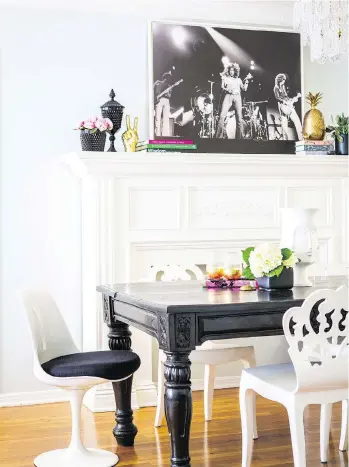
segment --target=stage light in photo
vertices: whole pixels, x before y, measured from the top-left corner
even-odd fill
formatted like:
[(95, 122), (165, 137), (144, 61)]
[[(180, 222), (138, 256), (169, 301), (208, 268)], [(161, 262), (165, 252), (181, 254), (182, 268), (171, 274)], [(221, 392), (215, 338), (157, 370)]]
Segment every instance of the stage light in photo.
[(225, 66), (223, 67), (227, 67), (231, 65), (231, 62), (227, 56), (223, 56), (221, 60), (223, 65)]
[(177, 26), (172, 29), (171, 34), (172, 38), (174, 42), (177, 47), (182, 48), (184, 47), (189, 37), (187, 30), (183, 27), (181, 26)]
[(248, 68), (254, 66), (253, 71), (263, 71), (261, 67), (256, 65), (253, 59), (245, 50), (232, 40), (227, 37), (216, 29), (211, 27), (206, 27), (207, 31), (218, 46), (222, 51), (224, 55), (222, 62), (225, 67), (225, 63), (232, 62), (230, 61), (238, 62), (241, 67)]

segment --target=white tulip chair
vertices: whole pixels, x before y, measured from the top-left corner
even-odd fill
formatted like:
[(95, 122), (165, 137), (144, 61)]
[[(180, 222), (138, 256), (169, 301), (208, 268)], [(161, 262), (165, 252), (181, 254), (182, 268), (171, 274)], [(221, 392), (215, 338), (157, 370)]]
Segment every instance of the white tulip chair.
[(66, 449), (62, 449), (46, 452), (35, 458), (34, 463), (35, 467), (111, 467), (118, 463), (118, 456), (105, 450), (85, 448), (81, 440), (80, 429), (81, 405), (85, 392), (93, 386), (111, 381), (119, 381), (129, 378), (138, 368), (140, 364), (139, 356), (130, 351), (118, 351), (80, 352), (74, 343), (72, 338), (56, 304), (48, 292), (41, 290), (29, 290), (20, 292), (20, 296), (27, 313), (34, 351), (34, 373), (39, 380), (49, 385), (60, 387), (70, 393), (70, 398), (72, 417), (72, 432), (70, 446)]
[(294, 463), (294, 467), (306, 467), (306, 454), (303, 417), (305, 407), (310, 404), (321, 404), (321, 461), (326, 463), (329, 436), (331, 407), (333, 403), (343, 401), (343, 409), (342, 432), (340, 448), (345, 449), (348, 388), (348, 289), (344, 286), (336, 290), (318, 290), (309, 295), (300, 307), (292, 307), (283, 316), (283, 329), (289, 345), (289, 352), (292, 363), (264, 366), (243, 370), (240, 387), (240, 404), (242, 428), (242, 467), (249, 467), (251, 463), (253, 442), (252, 437), (254, 423), (253, 416), (253, 396), (256, 392), (263, 397), (281, 403), (287, 409), (290, 426)]

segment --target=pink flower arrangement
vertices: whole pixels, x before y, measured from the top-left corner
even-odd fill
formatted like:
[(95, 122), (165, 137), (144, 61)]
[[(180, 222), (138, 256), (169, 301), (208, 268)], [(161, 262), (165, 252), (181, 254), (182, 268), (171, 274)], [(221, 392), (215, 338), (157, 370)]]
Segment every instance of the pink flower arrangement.
[(110, 130), (113, 128), (113, 124), (111, 120), (107, 118), (99, 117), (89, 117), (89, 118), (83, 121), (82, 120), (78, 126), (78, 129), (83, 130), (89, 130), (89, 133), (92, 134), (98, 131), (102, 132)]

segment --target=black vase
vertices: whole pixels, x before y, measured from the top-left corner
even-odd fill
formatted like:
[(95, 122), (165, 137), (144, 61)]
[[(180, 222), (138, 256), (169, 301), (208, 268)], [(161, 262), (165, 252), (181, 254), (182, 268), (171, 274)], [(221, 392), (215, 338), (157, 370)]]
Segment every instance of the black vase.
[(281, 273), (278, 277), (274, 276), (275, 277), (265, 277), (257, 278), (257, 282), (259, 287), (267, 290), (288, 289), (292, 289), (294, 283), (293, 268), (284, 268)]
[(90, 130), (80, 130), (80, 139), (81, 143), (82, 151), (98, 151), (103, 152), (105, 147), (106, 137), (106, 133), (98, 130), (94, 133), (90, 133)]
[(112, 88), (109, 96), (111, 100), (102, 105), (101, 108), (102, 117), (108, 118), (112, 121), (113, 125), (112, 130), (107, 130), (110, 135), (109, 139), (110, 141), (110, 146), (107, 152), (116, 152), (114, 144), (115, 139), (115, 134), (121, 127), (122, 120), (124, 108), (125, 107), (115, 100), (115, 93)]
[(335, 149), (336, 155), (348, 155), (348, 134), (343, 134), (345, 135), (340, 135), (341, 137), (341, 141), (339, 141), (336, 137), (335, 142)]

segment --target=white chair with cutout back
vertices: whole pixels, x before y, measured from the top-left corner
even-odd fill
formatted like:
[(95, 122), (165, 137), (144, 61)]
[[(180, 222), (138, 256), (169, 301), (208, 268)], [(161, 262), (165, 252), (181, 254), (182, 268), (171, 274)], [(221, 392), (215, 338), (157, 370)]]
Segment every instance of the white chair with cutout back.
[(37, 378), (48, 385), (57, 386), (70, 392), (70, 397), (72, 416), (72, 433), (69, 448), (45, 452), (34, 459), (34, 466), (39, 467), (110, 467), (118, 463), (118, 458), (114, 453), (98, 449), (86, 449), (82, 442), (80, 432), (80, 421), (82, 400), (86, 391), (93, 386), (111, 381), (120, 381), (128, 378), (140, 367), (140, 360), (137, 354), (130, 351), (118, 351), (80, 352), (74, 343), (67, 327), (56, 304), (49, 293), (43, 290), (29, 290), (18, 293), (27, 312), (34, 350), (34, 373)]
[[(190, 359), (192, 363), (199, 363), (205, 365), (204, 380), (204, 406), (205, 420), (209, 422), (212, 418), (212, 408), (215, 380), (216, 366), (219, 365), (237, 361), (242, 361), (244, 368), (253, 368), (256, 364), (254, 350), (253, 346), (243, 347), (235, 347), (223, 340), (205, 342), (202, 346), (197, 347), (196, 350), (191, 352)], [(156, 265), (151, 268), (147, 280), (150, 281), (156, 281), (159, 273), (163, 272), (160, 281), (190, 280), (192, 279), (199, 280), (204, 280), (204, 276), (200, 268), (196, 265), (185, 265)], [(164, 416), (164, 363), (166, 360), (166, 354), (161, 350), (159, 350), (158, 381), (158, 396), (157, 409), (154, 426), (158, 427), (161, 426)], [(253, 435), (255, 440), (258, 436), (256, 429)]]
[[(326, 463), (329, 434), (329, 416), (333, 402), (347, 401), (348, 393), (348, 289), (344, 286), (336, 290), (319, 290), (314, 292), (303, 302), (302, 306), (289, 309), (283, 316), (283, 329), (289, 345), (289, 352), (292, 362), (288, 364), (272, 365), (243, 370), (240, 387), (240, 404), (243, 442), (242, 447), (242, 467), (251, 466), (253, 418), (252, 420), (253, 401), (252, 397), (255, 392), (266, 398), (281, 403), (288, 411), (291, 434), (294, 462), (294, 467), (306, 467), (306, 454), (303, 416), (305, 407), (310, 404), (321, 404), (321, 461)], [(345, 441), (341, 439), (341, 447), (345, 448)], [(342, 428), (342, 438), (344, 428), (345, 421)]]

